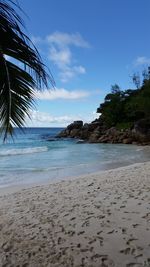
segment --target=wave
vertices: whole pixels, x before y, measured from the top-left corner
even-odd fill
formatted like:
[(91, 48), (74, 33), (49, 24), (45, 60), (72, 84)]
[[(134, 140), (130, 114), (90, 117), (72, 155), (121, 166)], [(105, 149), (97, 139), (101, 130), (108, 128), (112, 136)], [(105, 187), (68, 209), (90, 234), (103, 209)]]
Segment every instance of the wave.
[(136, 151), (141, 151), (145, 149), (143, 148), (140, 148), (136, 149)]
[(47, 146), (42, 146), (44, 147), (36, 147), (28, 148), (18, 149), (14, 149), (4, 150), (0, 151), (0, 156), (8, 156), (19, 155), (28, 154), (39, 153), (48, 151), (48, 150)]

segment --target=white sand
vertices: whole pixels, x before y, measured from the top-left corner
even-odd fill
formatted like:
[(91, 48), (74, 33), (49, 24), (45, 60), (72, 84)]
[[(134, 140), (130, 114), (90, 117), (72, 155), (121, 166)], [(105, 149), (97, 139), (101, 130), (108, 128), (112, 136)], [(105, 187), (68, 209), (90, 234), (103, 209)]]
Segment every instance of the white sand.
[(75, 180), (67, 181), (63, 181), (56, 184), (41, 186), (37, 186), (33, 188), (21, 190), (15, 193), (10, 193), (0, 197), (0, 266), (31, 267), (62, 267), (82, 266), (89, 267), (105, 267), (109, 266), (126, 267), (150, 267), (150, 163), (141, 163), (130, 166), (81, 177)]

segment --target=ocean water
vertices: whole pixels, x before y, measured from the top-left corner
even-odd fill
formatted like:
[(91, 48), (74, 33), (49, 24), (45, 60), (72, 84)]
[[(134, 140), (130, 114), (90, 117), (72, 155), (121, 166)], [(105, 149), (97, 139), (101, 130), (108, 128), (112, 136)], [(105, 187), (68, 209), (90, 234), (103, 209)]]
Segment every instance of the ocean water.
[(89, 144), (83, 143), (77, 144), (77, 140), (73, 139), (56, 139), (55, 137), (63, 128), (26, 128), (23, 132), (18, 129), (15, 129), (15, 133), (14, 142), (10, 139), (4, 144), (2, 139), (0, 139), (0, 188), (15, 185), (19, 185), (44, 183), (48, 181), (56, 181), (67, 178), (98, 171), (131, 164), (138, 162), (142, 162), (150, 160), (150, 150), (148, 147), (144, 147), (133, 145), (111, 144)]

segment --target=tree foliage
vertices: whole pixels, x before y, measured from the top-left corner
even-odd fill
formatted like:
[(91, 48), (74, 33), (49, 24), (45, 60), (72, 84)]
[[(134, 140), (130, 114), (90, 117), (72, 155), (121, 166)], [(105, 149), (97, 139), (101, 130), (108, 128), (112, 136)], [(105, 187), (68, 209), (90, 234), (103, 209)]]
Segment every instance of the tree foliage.
[(133, 125), (134, 122), (140, 119), (145, 118), (149, 118), (150, 116), (150, 67), (148, 67), (148, 69), (143, 71), (142, 76), (143, 74), (143, 78), (142, 85), (139, 85), (140, 80), (140, 76), (136, 74), (133, 75), (133, 81), (137, 89), (131, 90), (132, 89), (124, 90), (124, 91), (120, 89), (118, 85), (116, 85), (112, 86), (111, 93), (107, 94), (104, 100), (104, 103), (100, 104), (99, 108), (97, 110), (98, 113), (102, 113), (100, 115), (104, 120), (108, 127), (115, 126), (119, 124)]

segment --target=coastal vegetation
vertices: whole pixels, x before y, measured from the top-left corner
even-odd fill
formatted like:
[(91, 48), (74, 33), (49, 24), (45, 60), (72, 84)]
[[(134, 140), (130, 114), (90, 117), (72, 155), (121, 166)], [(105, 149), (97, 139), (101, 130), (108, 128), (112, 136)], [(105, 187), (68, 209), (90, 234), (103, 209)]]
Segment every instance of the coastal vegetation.
[(131, 143), (150, 144), (150, 66), (142, 72), (142, 81), (140, 82), (140, 74), (134, 74), (132, 78), (136, 88), (123, 90), (116, 84), (111, 87), (111, 92), (105, 96), (104, 101), (97, 109), (97, 113), (101, 113), (100, 114), (99, 118), (92, 122), (88, 124), (81, 121), (77, 121), (68, 126), (67, 128), (58, 135), (58, 137), (68, 137), (79, 138), (85, 140), (89, 142), (108, 143), (124, 143), (126, 144)]
[(143, 71), (142, 75), (143, 77), (142, 83), (140, 83), (140, 75), (138, 75), (134, 74), (132, 78), (134, 83), (136, 87), (137, 88), (133, 90), (131, 89), (124, 90), (124, 91), (120, 89), (120, 88), (116, 83), (111, 89), (111, 93), (107, 94), (104, 100), (104, 103), (100, 104), (99, 108), (97, 109), (97, 113), (100, 113), (105, 122), (108, 127), (116, 126), (119, 129), (121, 129), (133, 127), (135, 122), (141, 119), (145, 119), (150, 117), (150, 67), (148, 67), (148, 69)]
[(42, 62), (41, 58), (37, 50), (27, 35), (22, 30), (23, 26), (23, 22), (21, 18), (15, 10), (18, 8), (22, 11), (18, 5), (16, 1), (8, 0), (0, 0), (0, 129), (3, 134), (5, 140), (8, 134), (13, 135), (13, 127), (22, 127), (24, 124), (26, 116), (29, 116), (29, 110), (34, 104), (34, 94), (35, 88), (41, 90), (44, 86), (47, 87), (49, 78), (52, 84), (54, 83), (52, 76), (46, 70), (45, 66)]

